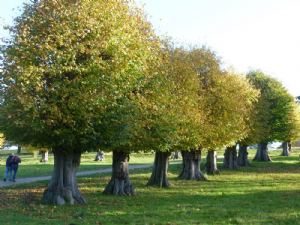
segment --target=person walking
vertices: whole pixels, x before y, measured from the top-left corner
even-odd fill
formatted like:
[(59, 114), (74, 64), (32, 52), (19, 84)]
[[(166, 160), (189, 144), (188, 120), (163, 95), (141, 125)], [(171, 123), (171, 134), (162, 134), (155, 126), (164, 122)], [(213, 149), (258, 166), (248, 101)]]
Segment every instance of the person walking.
[(6, 176), (7, 178), (8, 173), (10, 173), (9, 178), (10, 181), (12, 178), (12, 159), (14, 156), (14, 154), (13, 154), (9, 156), (6, 161), (6, 172), (5, 172), (3, 181), (6, 181)]
[[(19, 158), (17, 154), (15, 154), (11, 161), (12, 163), (12, 169), (14, 173), (13, 174), (12, 181), (15, 182), (15, 177), (18, 170), (18, 166), (19, 168), (18, 164), (21, 163), (21, 159)], [(11, 179), (10, 180), (11, 182)]]

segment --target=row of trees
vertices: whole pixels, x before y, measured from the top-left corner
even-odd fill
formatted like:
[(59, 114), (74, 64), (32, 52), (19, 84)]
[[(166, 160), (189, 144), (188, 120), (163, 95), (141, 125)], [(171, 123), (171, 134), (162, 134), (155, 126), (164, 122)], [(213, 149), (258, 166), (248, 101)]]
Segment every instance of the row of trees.
[[(0, 50), (2, 62), (0, 94), (1, 98), (0, 117), (1, 131), (7, 140), (12, 140), (21, 144), (50, 149), (54, 152), (54, 171), (49, 187), (45, 190), (43, 200), (62, 205), (68, 200), (72, 203), (87, 203), (78, 189), (75, 175), (80, 162), (81, 152), (100, 149), (113, 152), (113, 176), (103, 192), (124, 195), (134, 195), (135, 191), (130, 181), (128, 166), (130, 152), (156, 151), (153, 172), (147, 185), (169, 186), (167, 175), (168, 160), (171, 151), (181, 151), (183, 158), (183, 169), (180, 175), (181, 179), (196, 180), (207, 180), (200, 170), (201, 150), (205, 149), (209, 150), (205, 171), (216, 174), (216, 151), (226, 146), (224, 166), (235, 169), (236, 157), (235, 145), (246, 146), (252, 143), (260, 143), (262, 147), (257, 159), (266, 157), (265, 143), (277, 140), (291, 140), (299, 134), (298, 108), (293, 99), (277, 80), (265, 75), (260, 70), (253, 70), (245, 76), (231, 69), (225, 70), (219, 57), (208, 48), (195, 46), (185, 47), (175, 44), (168, 38), (157, 37), (144, 12), (131, 2), (123, 1), (79, 1), (75, 0), (61, 1), (40, 0), (30, 4), (25, 4), (23, 14), (16, 18), (13, 26), (7, 27), (11, 34), (10, 38), (4, 40)], [(244, 153), (240, 160), (242, 165), (248, 155)]]

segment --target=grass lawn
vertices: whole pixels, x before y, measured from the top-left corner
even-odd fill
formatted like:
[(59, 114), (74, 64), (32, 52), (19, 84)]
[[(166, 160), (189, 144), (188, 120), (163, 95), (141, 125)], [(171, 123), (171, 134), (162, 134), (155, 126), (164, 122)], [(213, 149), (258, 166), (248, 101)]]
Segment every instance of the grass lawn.
[[(41, 155), (35, 155), (24, 150), (20, 156), (22, 163), (20, 164), (18, 172), (16, 178), (22, 178), (43, 176), (52, 175), (53, 169), (54, 159), (53, 154), (49, 153), (49, 163), (40, 163)], [(100, 162), (98, 161), (94, 161), (96, 154), (95, 152), (91, 152), (87, 153), (83, 153), (81, 159), (81, 163), (77, 171), (84, 171), (95, 170), (100, 169), (111, 168), (112, 162), (112, 153), (105, 153), (105, 160)], [(149, 153), (145, 154), (141, 153), (134, 153), (130, 155), (130, 165), (146, 164), (150, 164), (154, 162), (154, 153)], [(4, 176), (5, 170), (6, 160), (8, 156), (12, 153), (16, 153), (16, 149), (15, 151), (0, 151), (0, 177)], [(277, 151), (270, 151), (271, 155), (280, 155), (282, 149)], [(255, 155), (256, 150), (249, 150), (249, 155), (250, 157)], [(208, 152), (203, 151), (202, 158), (205, 159)], [(218, 156), (223, 156), (224, 151), (218, 152)], [(172, 161), (179, 161), (177, 160), (169, 160)]]
[[(24, 153), (19, 156), (23, 162), (19, 165), (19, 169), (16, 178), (20, 178), (35, 177), (41, 176), (52, 175), (54, 162), (54, 158), (53, 154), (49, 153), (49, 163), (40, 163), (41, 155), (34, 156), (32, 153)], [(111, 168), (112, 164), (112, 153), (105, 153), (105, 160), (100, 162), (101, 161), (94, 161), (96, 154), (95, 152), (86, 153), (82, 154), (81, 161), (78, 171), (85, 171), (101, 169), (107, 168)], [(136, 153), (130, 155), (130, 165), (146, 164), (150, 164), (154, 162), (154, 153), (142, 154), (143, 153), (138, 154)], [(5, 172), (6, 158), (13, 152), (6, 151), (4, 152), (0, 151), (0, 176), (2, 177)]]
[(78, 177), (77, 181), (81, 192), (88, 202), (88, 205), (66, 205), (61, 207), (42, 204), (40, 200), (44, 191), (50, 181), (44, 181), (4, 188), (0, 189), (0, 218), (1, 224), (123, 224), (300, 224), (300, 177), (299, 154), (295, 150), (292, 157), (279, 157), (280, 151), (270, 151), (273, 162), (263, 163), (253, 162), (253, 167), (241, 168), (237, 170), (221, 170), (222, 159), (218, 159), (218, 166), (221, 172), (221, 176), (206, 176), (211, 182), (182, 181), (177, 177), (181, 169), (181, 165), (170, 165), (168, 175), (172, 188), (145, 187), (151, 173), (151, 168), (137, 169), (130, 171), (131, 180), (138, 195), (134, 196), (114, 196), (101, 194), (110, 178), (109, 173)]

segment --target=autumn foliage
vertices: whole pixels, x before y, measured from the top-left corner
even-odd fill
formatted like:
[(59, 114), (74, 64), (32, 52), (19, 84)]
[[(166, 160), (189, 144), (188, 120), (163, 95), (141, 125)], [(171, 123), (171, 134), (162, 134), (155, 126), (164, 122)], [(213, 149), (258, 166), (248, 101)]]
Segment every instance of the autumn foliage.
[[(7, 139), (19, 144), (53, 150), (55, 163), (52, 181), (44, 194), (44, 200), (61, 205), (67, 203), (86, 203), (78, 188), (75, 177), (82, 152), (101, 149), (114, 152), (113, 177), (104, 192), (118, 194), (135, 194), (129, 178), (128, 162), (130, 152), (154, 151), (158, 154), (163, 153), (165, 183), (170, 151), (185, 151), (198, 160), (195, 165), (200, 167), (202, 149), (215, 150), (241, 143), (245, 144), (292, 140), (300, 137), (299, 108), (291, 96), (277, 80), (265, 75), (260, 71), (250, 71), (246, 76), (237, 72), (232, 68), (225, 69), (219, 56), (209, 48), (205, 47), (180, 45), (173, 43), (169, 37), (157, 37), (144, 11), (136, 6), (133, 1), (71, 0), (41, 0), (25, 4), (21, 15), (15, 18), (13, 25), (6, 28), (10, 33), (10, 37), (2, 40), (3, 44), (0, 49), (1, 62), (0, 85), (0, 130)], [(158, 164), (158, 173), (162, 173)]]

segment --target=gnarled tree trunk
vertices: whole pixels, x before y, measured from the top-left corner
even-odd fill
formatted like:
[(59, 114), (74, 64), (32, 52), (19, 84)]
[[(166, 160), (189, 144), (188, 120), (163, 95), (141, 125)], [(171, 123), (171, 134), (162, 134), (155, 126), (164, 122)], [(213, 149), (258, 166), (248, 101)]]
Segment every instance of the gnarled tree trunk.
[(232, 169), (238, 169), (237, 160), (237, 154), (236, 145), (229, 147), (226, 148), (224, 155), (223, 165), (222, 168), (225, 169), (225, 168)]
[(291, 143), (288, 141), (284, 142), (283, 141), (282, 146), (283, 150), (281, 156), (290, 156), (291, 154)]
[(211, 175), (218, 174), (220, 175), (220, 173), (217, 167), (217, 152), (212, 150), (209, 150), (207, 156), (207, 160), (205, 164), (204, 172), (206, 172), (208, 174), (213, 174)]
[(204, 176), (201, 171), (200, 167), (201, 159), (201, 150), (195, 151), (191, 150), (193, 151), (182, 151), (183, 161), (183, 168), (179, 176), (181, 180), (198, 180), (196, 181), (203, 180), (208, 181)]
[(41, 158), (40, 162), (48, 162), (48, 151), (43, 151), (41, 152), (42, 154), (42, 160)]
[(181, 152), (175, 151), (177, 152), (173, 152), (171, 158), (169, 159), (181, 159), (182, 157), (180, 153)]
[(240, 143), (239, 148), (239, 150), (237, 162), (238, 166), (252, 166), (249, 161), (248, 158), (247, 145), (241, 145)]
[(157, 152), (155, 153), (155, 157), (154, 164), (152, 174), (147, 184), (148, 185), (152, 185), (156, 184), (160, 187), (170, 187), (170, 185), (167, 178), (167, 173), (169, 160), (170, 152)]
[(20, 155), (21, 153), (22, 148), (21, 145), (18, 144), (17, 154)]
[(97, 152), (96, 158), (95, 156), (95, 161), (103, 161), (105, 159), (104, 154), (104, 152), (100, 150)]
[(129, 175), (129, 158), (130, 160), (129, 154), (122, 151), (113, 151), (113, 159), (112, 172), (112, 176), (110, 181), (103, 192), (103, 194), (125, 195), (136, 195), (136, 194), (130, 180)]
[(291, 141), (288, 141), (288, 150), (290, 153), (291, 156), (292, 154), (292, 145)]
[(71, 204), (79, 203), (78, 204), (84, 203), (88, 203), (86, 201), (79, 191), (76, 179), (76, 175), (77, 169), (80, 164), (81, 152), (70, 151), (65, 154), (61, 148), (53, 149), (54, 159), (54, 168), (52, 177), (50, 183), (48, 187), (44, 192), (43, 199), (44, 202), (48, 202), (59, 205), (63, 205), (68, 202)]
[(268, 152), (268, 148), (267, 143), (259, 143), (258, 145), (257, 152), (253, 160), (254, 161), (265, 162), (272, 161), (270, 157)]

